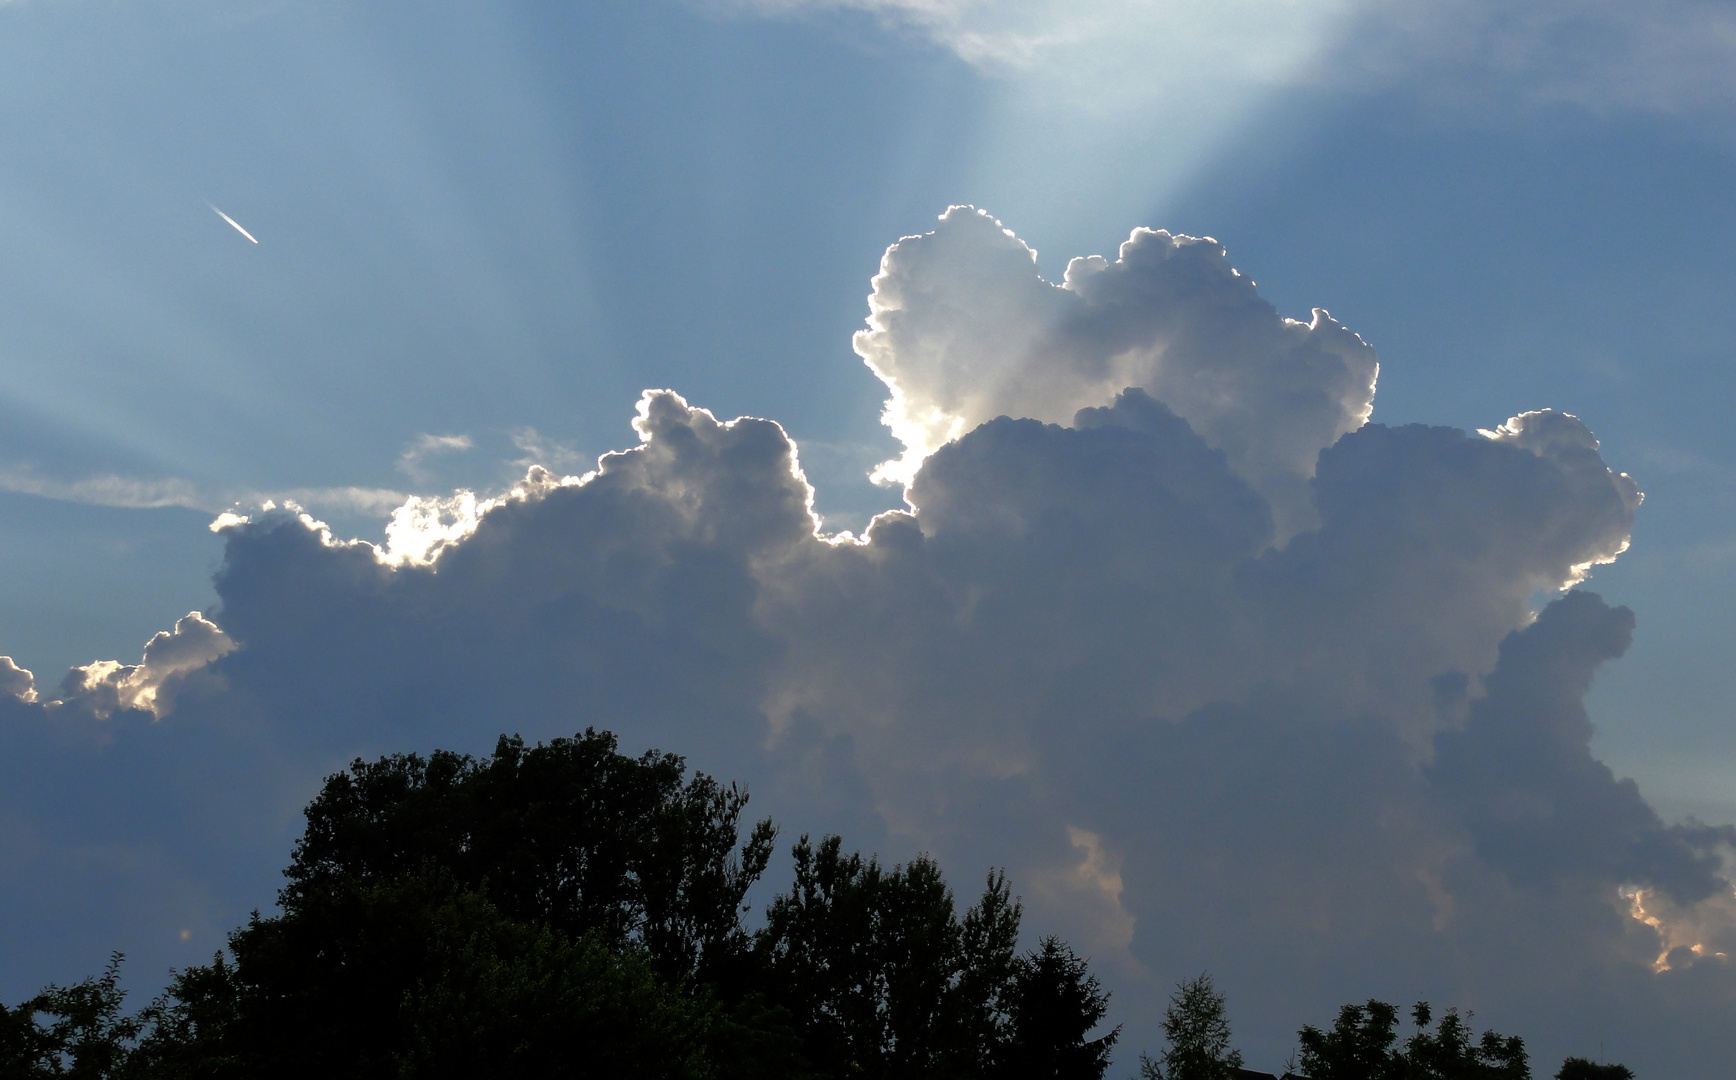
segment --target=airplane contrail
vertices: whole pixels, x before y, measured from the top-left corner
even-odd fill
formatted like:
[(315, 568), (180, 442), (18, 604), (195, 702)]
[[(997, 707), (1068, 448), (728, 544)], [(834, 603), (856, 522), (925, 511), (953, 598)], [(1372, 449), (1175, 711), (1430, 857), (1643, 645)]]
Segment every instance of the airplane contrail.
[(218, 208), (213, 204), (208, 203), (208, 205), (216, 214), (233, 227), (251, 242), (258, 244), (257, 239), (231, 217)]

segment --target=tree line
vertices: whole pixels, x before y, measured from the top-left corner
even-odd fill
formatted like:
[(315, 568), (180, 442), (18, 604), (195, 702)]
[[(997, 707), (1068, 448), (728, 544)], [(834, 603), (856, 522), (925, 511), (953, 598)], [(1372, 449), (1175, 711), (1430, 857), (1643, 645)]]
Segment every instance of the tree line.
[[(1020, 951), (1021, 907), (1003, 873), (991, 870), (979, 897), (961, 913), (935, 861), (925, 857), (889, 867), (845, 849), (837, 836), (795, 841), (791, 885), (768, 902), (759, 928), (747, 930), (745, 896), (768, 869), (777, 834), (769, 819), (742, 828), (747, 793), (689, 770), (676, 754), (621, 755), (614, 735), (590, 730), (534, 747), (504, 735), (487, 758), (440, 751), (361, 760), (328, 779), (310, 806), (272, 916), (254, 913), (210, 963), (174, 972), (168, 990), (135, 1013), (125, 1013), (118, 953), (102, 974), (0, 1009), (0, 1080), (226, 1080), (230, 1078), (550, 1078), (620, 1076), (690, 1080), (1102, 1080), (1121, 1029), (1101, 1030), (1109, 999), (1087, 962), (1054, 936)], [(1312, 1080), (1530, 1080), (1522, 1040), (1488, 1033), (1473, 1041), (1469, 1021), (1450, 1009), (1436, 1024), (1426, 1004), (1411, 1010), (1417, 1033), (1399, 1044), (1395, 1007), (1373, 1001), (1344, 1007), (1332, 1029), (1303, 1028), (1297, 1068)], [(1205, 975), (1179, 987), (1163, 1020), (1167, 1049), (1138, 1063), (1143, 1080), (1233, 1080), (1243, 1062), (1231, 1046), (1224, 1000)], [(1569, 1058), (1557, 1080), (1632, 1080), (1629, 1070)]]
[[(1364, 1004), (1345, 1004), (1329, 1030), (1307, 1025), (1298, 1032), (1299, 1048), (1285, 1077), (1312, 1080), (1531, 1080), (1529, 1060), (1522, 1038), (1488, 1031), (1475, 1038), (1470, 1018), (1451, 1008), (1437, 1019), (1429, 1003), (1419, 1002), (1410, 1010), (1415, 1032), (1400, 1042), (1398, 1008), (1372, 998)], [(1232, 1048), (1225, 996), (1217, 991), (1208, 973), (1180, 984), (1169, 1001), (1163, 1021), (1166, 1049), (1156, 1058), (1141, 1053), (1138, 1064), (1140, 1080), (1247, 1080), (1268, 1075), (1245, 1070), (1240, 1052)], [(1634, 1073), (1625, 1066), (1569, 1056), (1554, 1075), (1556, 1080), (1634, 1080)]]
[(757, 931), (744, 928), (745, 894), (767, 869), (776, 835), (769, 820), (742, 827), (747, 793), (686, 769), (681, 757), (654, 751), (636, 758), (620, 754), (613, 734), (593, 730), (535, 747), (505, 736), (484, 759), (442, 751), (361, 761), (328, 779), (308, 810), (272, 916), (255, 913), (211, 962), (175, 973), (166, 992), (134, 1015), (123, 1012), (118, 955), (102, 975), (68, 987), (54, 986), (0, 1014), (0, 1078), (557, 1077), (732, 1078), (1101, 1078), (1118, 1031), (1092, 1036), (1107, 1011), (1107, 996), (1085, 961), (1054, 937), (1019, 950), (1021, 910), (1003, 873), (989, 873), (981, 896), (963, 911), (931, 858), (888, 867), (845, 849), (837, 836), (794, 843), (791, 887), (771, 900)]

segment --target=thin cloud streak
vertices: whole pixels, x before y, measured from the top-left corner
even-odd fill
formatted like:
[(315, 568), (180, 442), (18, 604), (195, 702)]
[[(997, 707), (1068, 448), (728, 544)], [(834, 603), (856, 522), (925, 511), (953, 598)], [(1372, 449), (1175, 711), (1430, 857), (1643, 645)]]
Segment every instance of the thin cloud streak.
[(105, 474), (69, 479), (46, 477), (28, 468), (0, 467), (0, 490), (65, 502), (125, 509), (152, 509), (176, 507), (218, 514), (241, 508), (288, 506), (386, 516), (413, 498), (412, 494), (391, 489), (358, 486), (302, 487), (269, 491), (203, 488), (194, 482), (178, 477), (146, 478)]
[(178, 507), (216, 512), (211, 500), (188, 481), (178, 478), (147, 479), (105, 474), (69, 480), (44, 477), (28, 469), (0, 468), (0, 490), (66, 502), (127, 509), (147, 509)]
[(259, 244), (258, 240), (242, 226), (231, 217), (213, 204), (207, 204), (216, 214), (233, 227), (242, 235), (254, 244)]

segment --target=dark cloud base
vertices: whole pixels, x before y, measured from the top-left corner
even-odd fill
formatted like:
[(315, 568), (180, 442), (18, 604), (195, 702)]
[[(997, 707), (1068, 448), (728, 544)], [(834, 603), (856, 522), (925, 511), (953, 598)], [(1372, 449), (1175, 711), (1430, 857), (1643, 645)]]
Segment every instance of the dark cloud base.
[(1170, 980), (1203, 967), (1220, 974), (1254, 1059), (1281, 1058), (1294, 1027), (1367, 994), (1452, 1001), (1552, 1052), (1581, 1049), (1592, 1033), (1660, 1076), (1735, 1057), (1723, 936), (1657, 959), (1672, 939), (1624, 911), (1623, 886), (1690, 923), (1727, 900), (1727, 830), (1662, 824), (1633, 788), (1591, 757), (1583, 696), (1597, 667), (1627, 648), (1633, 617), (1572, 591), (1526, 626), (1525, 597), (1603, 552), (1632, 519), (1620, 485), (1581, 443), (1478, 438), (1445, 429), (1362, 427), (1322, 454), (1313, 491), (1322, 526), (1274, 550), (1267, 506), (1185, 422), (1137, 389), (1063, 427), (998, 418), (932, 456), (910, 490), (916, 512), (884, 514), (860, 543), (818, 537), (789, 441), (768, 421), (719, 422), (667, 392), (646, 396), (640, 448), (606, 457), (592, 479), (563, 485), (538, 471), (427, 565), (387, 565), (369, 544), (341, 543), (289, 512), (229, 527), (213, 622), (239, 647), (200, 666), (175, 668), (156, 645), (156, 720), (79, 673), (43, 701), (3, 698), (6, 993), (80, 974), (112, 946), (131, 948), (140, 968), (195, 959), (270, 893), (303, 801), (321, 776), (354, 756), (436, 746), (478, 749), (504, 729), (539, 739), (595, 723), (750, 784), (761, 807), (796, 829), (838, 828), (895, 858), (930, 849), (958, 874), (1006, 864), (1042, 926), (1082, 941), (1115, 982), (1118, 1016), (1149, 1043), (1154, 1002)]

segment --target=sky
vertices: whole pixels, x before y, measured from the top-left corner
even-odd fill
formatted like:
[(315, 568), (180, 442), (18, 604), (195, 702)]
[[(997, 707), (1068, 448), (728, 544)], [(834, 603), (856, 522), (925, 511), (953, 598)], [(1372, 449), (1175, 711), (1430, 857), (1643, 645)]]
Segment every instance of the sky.
[(1736, 897), (1727, 868), (1735, 836), (1736, 440), (1726, 416), (1735, 370), (1736, 13), (1699, 1), (1392, 4), (1379, 0), (658, 0), (634, 5), (8, 0), (0, 26), (0, 656), (0, 1001), (94, 971), (119, 947), (141, 992), (210, 953), (272, 890), (318, 779), (354, 757), (438, 746), (484, 752), (502, 730), (544, 739), (594, 723), (748, 785), (789, 834), (830, 830), (892, 862), (932, 851), (964, 894), (986, 866), (1007, 866), (1034, 933), (1058, 932), (1094, 955), (1130, 1051), (1155, 1047), (1162, 1000), (1178, 980), (1211, 969), (1251, 1066), (1278, 1069), (1298, 1029), (1367, 996), (1456, 1004), (1529, 1041), (1541, 1066), (1598, 1048), (1649, 1077), (1704, 1076), (1736, 1059)]

